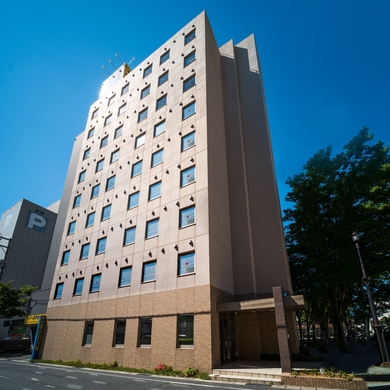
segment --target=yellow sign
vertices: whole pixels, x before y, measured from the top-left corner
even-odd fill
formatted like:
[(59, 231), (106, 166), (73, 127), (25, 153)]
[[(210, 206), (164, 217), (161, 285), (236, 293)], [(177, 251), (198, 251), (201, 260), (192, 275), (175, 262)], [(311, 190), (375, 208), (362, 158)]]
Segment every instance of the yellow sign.
[(41, 316), (43, 317), (47, 316), (44, 314), (35, 314), (31, 315), (25, 316), (24, 321), (24, 325), (37, 325)]

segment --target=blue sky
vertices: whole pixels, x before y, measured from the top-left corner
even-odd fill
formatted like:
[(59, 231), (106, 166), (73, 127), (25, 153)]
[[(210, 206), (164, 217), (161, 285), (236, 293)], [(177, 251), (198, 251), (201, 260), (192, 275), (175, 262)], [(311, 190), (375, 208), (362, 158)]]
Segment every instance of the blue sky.
[(197, 1), (187, 2), (175, 0), (157, 1), (73, 1), (22, 1), (3, 3), (0, 18), (0, 98), (1, 172), (0, 213), (24, 198), (46, 207), (61, 197), (74, 137), (85, 129), (89, 106), (97, 99), (100, 86), (107, 76), (102, 65), (113, 71), (108, 59), (116, 60), (115, 52), (126, 62), (136, 57), (131, 66), (137, 65), (200, 12), (206, 10), (219, 46), (232, 39), (237, 43), (251, 33), (255, 33), (262, 70), (279, 190), (283, 209), (289, 205), (283, 201), (288, 188), (284, 183), (287, 177), (300, 172), (304, 163), (320, 148), (331, 145), (336, 152), (364, 126), (369, 126), (376, 138), (390, 145), (390, 22), (390, 0), (285, 0)]

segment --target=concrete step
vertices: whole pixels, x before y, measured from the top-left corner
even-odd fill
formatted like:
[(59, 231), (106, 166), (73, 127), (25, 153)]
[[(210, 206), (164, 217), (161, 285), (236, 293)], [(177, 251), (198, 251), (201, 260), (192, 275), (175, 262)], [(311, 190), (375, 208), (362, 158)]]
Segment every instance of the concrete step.
[(216, 374), (214, 373), (210, 375), (212, 380), (224, 381), (228, 382), (237, 383), (244, 383), (263, 384), (267, 384), (276, 385), (281, 384), (281, 378), (273, 377), (268, 377), (256, 375), (245, 375), (241, 373), (238, 376), (236, 372), (235, 375), (228, 374)]
[(212, 373), (217, 375), (234, 376), (257, 377), (271, 378), (270, 379), (274, 378), (275, 379), (281, 379), (281, 375), (280, 370), (260, 369), (262, 370), (256, 369), (237, 370), (235, 369), (214, 369)]

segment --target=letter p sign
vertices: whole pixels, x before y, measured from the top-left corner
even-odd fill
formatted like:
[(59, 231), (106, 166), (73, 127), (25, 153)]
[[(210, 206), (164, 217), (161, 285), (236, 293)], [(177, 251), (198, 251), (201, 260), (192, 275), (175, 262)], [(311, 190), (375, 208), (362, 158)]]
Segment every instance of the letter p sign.
[(31, 229), (38, 231), (42, 233), (45, 233), (47, 222), (46, 218), (33, 212), (29, 211), (29, 215), (26, 226)]

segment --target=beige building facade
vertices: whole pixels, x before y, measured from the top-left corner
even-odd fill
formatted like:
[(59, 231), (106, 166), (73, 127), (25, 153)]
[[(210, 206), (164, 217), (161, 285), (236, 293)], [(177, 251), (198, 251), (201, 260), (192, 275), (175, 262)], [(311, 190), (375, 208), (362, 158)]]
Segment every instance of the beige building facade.
[[(131, 71), (126, 63), (103, 83), (98, 101), (91, 106), (85, 131), (76, 138), (64, 191), (59, 218), (64, 225), (47, 314), (47, 328), (43, 353), (45, 359), (80, 359), (85, 362), (113, 362), (132, 367), (153, 368), (162, 363), (184, 370), (193, 366), (205, 372), (232, 359), (259, 360), (261, 353), (276, 353), (285, 348), (294, 352), (297, 347), (294, 311), (303, 305), (301, 297), (293, 297), (284, 240), (259, 61), (253, 35), (236, 45), (231, 41), (219, 49), (204, 11)], [(278, 307), (274, 287), (285, 293), (280, 301), (287, 315), (288, 335), (278, 335), (276, 324)]]

